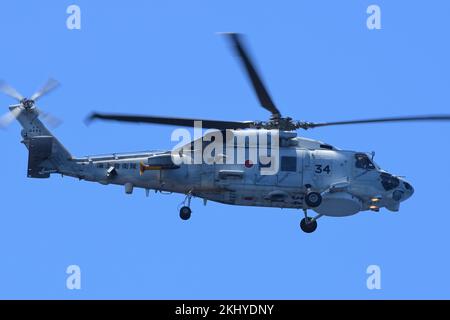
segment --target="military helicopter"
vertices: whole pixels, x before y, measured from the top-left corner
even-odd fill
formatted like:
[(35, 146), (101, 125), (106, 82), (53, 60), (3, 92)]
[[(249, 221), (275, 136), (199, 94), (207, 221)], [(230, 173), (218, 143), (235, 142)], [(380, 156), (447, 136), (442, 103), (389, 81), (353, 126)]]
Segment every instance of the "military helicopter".
[[(45, 86), (30, 98), (25, 98), (5, 82), (0, 82), (0, 90), (20, 102), (9, 107), (10, 111), (0, 119), (0, 126), (4, 127), (15, 119), (22, 125), (22, 141), (29, 150), (27, 176), (31, 178), (49, 178), (51, 174), (59, 174), (103, 184), (123, 185), (126, 194), (131, 194), (135, 188), (141, 188), (163, 193), (182, 193), (186, 196), (179, 209), (180, 218), (187, 221), (191, 216), (191, 198), (203, 198), (205, 205), (208, 200), (231, 205), (301, 209), (304, 215), (299, 225), (304, 232), (309, 233), (316, 231), (318, 218), (325, 216), (338, 217), (348, 216), (367, 210), (378, 211), (382, 208), (398, 212), (401, 202), (411, 197), (414, 192), (412, 185), (404, 179), (381, 169), (373, 160), (373, 154), (362, 152), (343, 150), (323, 142), (297, 136), (296, 130), (338, 125), (391, 122), (420, 121), (450, 121), (450, 115), (433, 115), (381, 118), (317, 123), (294, 120), (290, 117), (283, 116), (272, 100), (248, 53), (240, 34), (226, 33), (247, 73), (262, 107), (272, 113), (268, 121), (231, 121), (120, 114), (92, 113), (86, 120), (105, 120), (190, 127), (200, 123), (203, 129), (211, 129), (202, 136), (169, 151), (154, 151), (79, 157), (73, 157), (39, 119), (55, 122), (53, 118), (36, 107), (35, 101), (59, 85), (55, 80), (49, 80)], [(200, 162), (188, 162), (198, 150), (207, 147), (222, 137), (225, 142), (231, 142), (231, 148), (214, 149), (209, 160), (203, 157)], [(261, 149), (262, 145), (266, 148), (270, 145), (271, 154), (256, 159), (249, 155), (256, 149)], [(263, 175), (262, 170), (276, 163), (276, 171)], [(241, 161), (235, 159), (235, 153), (242, 154)], [(315, 216), (307, 215), (310, 209), (316, 212)]]

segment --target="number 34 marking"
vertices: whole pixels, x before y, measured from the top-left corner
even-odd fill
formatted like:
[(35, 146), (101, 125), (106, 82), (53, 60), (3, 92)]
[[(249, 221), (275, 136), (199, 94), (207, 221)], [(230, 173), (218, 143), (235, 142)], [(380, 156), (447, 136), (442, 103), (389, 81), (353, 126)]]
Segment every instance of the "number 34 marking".
[(324, 168), (323, 165), (315, 165), (316, 169), (315, 168), (315, 173), (320, 174), (325, 172), (326, 174), (330, 174), (331, 172), (329, 165), (326, 165)]

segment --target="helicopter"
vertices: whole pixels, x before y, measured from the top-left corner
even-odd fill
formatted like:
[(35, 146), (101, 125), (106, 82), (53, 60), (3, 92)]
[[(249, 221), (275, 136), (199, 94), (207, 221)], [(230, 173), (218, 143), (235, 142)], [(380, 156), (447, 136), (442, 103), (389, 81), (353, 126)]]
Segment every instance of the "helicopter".
[[(92, 112), (86, 119), (88, 123), (98, 120), (154, 124), (193, 128), (208, 129), (207, 133), (196, 139), (181, 142), (171, 150), (153, 151), (74, 157), (41, 121), (56, 122), (51, 116), (37, 108), (35, 103), (38, 99), (58, 86), (58, 81), (51, 79), (39, 91), (29, 98), (24, 97), (5, 82), (0, 82), (0, 91), (18, 100), (18, 104), (9, 106), (10, 112), (0, 118), (0, 127), (4, 127), (16, 119), (23, 128), (21, 132), (22, 142), (29, 150), (27, 176), (31, 178), (49, 178), (51, 174), (59, 174), (105, 185), (123, 185), (126, 194), (132, 194), (135, 188), (145, 189), (147, 196), (150, 190), (163, 193), (177, 193), (185, 195), (184, 201), (179, 206), (179, 215), (182, 220), (189, 220), (192, 214), (191, 201), (193, 197), (202, 198), (205, 204), (210, 201), (231, 205), (298, 209), (304, 212), (299, 226), (305, 233), (313, 233), (317, 228), (317, 220), (322, 217), (345, 217), (364, 211), (378, 211), (383, 208), (394, 212), (399, 211), (401, 203), (413, 195), (414, 189), (411, 183), (382, 169), (374, 160), (371, 153), (340, 149), (324, 142), (298, 136), (296, 131), (329, 126), (374, 123), (420, 121), (450, 121), (450, 115), (431, 115), (379, 118), (328, 122), (317, 122), (298, 121), (283, 115), (273, 101), (244, 44), (243, 36), (237, 33), (225, 33), (234, 51), (239, 58), (248, 76), (261, 106), (271, 113), (267, 121), (233, 121)], [(217, 144), (206, 156), (204, 151), (213, 144)], [(317, 213), (313, 216), (308, 215), (308, 209)], [(192, 161), (199, 154), (200, 161)]]

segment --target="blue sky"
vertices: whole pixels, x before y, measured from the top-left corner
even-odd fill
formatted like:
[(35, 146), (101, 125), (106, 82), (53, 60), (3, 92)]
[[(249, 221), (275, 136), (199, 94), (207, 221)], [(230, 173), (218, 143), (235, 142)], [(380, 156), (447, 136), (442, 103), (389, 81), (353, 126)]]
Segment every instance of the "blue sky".
[[(59, 89), (40, 101), (39, 106), (65, 121), (54, 133), (74, 155), (171, 148), (170, 127), (99, 123), (86, 127), (82, 121), (91, 110), (239, 120), (266, 120), (269, 114), (259, 106), (244, 75), (226, 42), (215, 32), (236, 31), (247, 34), (248, 44), (280, 110), (291, 117), (315, 122), (395, 115), (449, 113), (450, 57), (448, 15), (449, 1), (232, 1), (73, 1), (18, 1), (0, 4), (0, 28), (3, 32), (0, 76), (28, 96), (51, 75), (63, 83)], [(152, 194), (147, 199), (142, 189), (127, 197), (121, 187), (94, 184), (56, 176), (46, 180), (26, 179), (27, 152), (21, 144), (18, 123), (0, 133), (2, 180), (2, 208), (0, 215), (0, 298), (119, 298), (132, 299), (259, 298), (263, 299), (362, 298), (450, 298), (450, 262), (448, 251), (450, 217), (446, 202), (449, 190), (448, 143), (450, 124), (413, 123), (334, 127), (298, 132), (307, 137), (319, 139), (347, 150), (376, 151), (376, 162), (390, 172), (406, 176), (416, 189), (413, 197), (402, 205), (400, 212), (361, 213), (350, 218), (322, 218), (315, 234), (304, 234), (299, 227), (301, 211), (237, 207), (211, 203), (204, 207), (200, 199), (193, 200), (193, 216), (187, 224), (179, 219), (177, 207), (183, 196)], [(73, 264), (81, 266), (82, 290), (66, 290), (66, 267)], [(81, 30), (66, 29), (66, 8), (72, 3), (81, 6)], [(382, 30), (368, 30), (366, 24), (368, 5), (379, 4), (382, 14)], [(382, 290), (368, 290), (366, 268), (373, 263), (381, 267)], [(5, 112), (12, 99), (1, 95), (0, 102)]]

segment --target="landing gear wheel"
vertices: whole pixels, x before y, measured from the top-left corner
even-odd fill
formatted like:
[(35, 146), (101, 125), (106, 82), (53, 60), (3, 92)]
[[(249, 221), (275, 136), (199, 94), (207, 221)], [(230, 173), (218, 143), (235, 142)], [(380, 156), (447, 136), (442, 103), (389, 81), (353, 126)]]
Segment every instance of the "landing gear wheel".
[(305, 201), (308, 206), (312, 208), (318, 207), (321, 203), (322, 201), (322, 196), (317, 192), (308, 192), (305, 197)]
[(311, 233), (315, 231), (317, 227), (317, 221), (314, 219), (310, 217), (306, 217), (308, 218), (303, 218), (300, 223), (300, 226), (303, 232), (304, 231), (306, 233)]
[(190, 208), (186, 206), (183, 206), (180, 210), (180, 218), (183, 220), (188, 220), (191, 216), (191, 214), (192, 212)]

